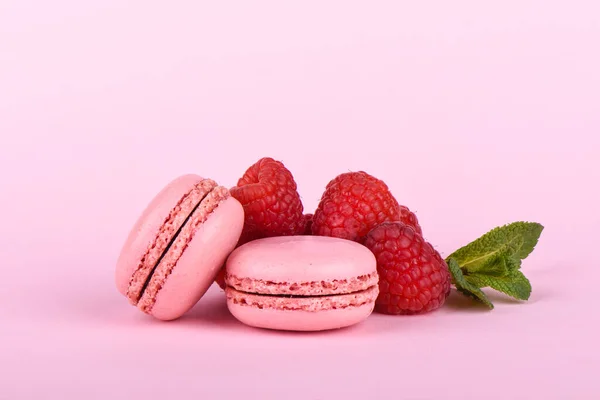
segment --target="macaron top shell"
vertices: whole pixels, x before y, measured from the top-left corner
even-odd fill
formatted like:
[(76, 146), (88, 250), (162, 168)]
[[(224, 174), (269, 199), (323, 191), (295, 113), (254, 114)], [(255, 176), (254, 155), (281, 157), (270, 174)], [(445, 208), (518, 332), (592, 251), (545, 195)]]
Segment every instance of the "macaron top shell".
[(370, 250), (356, 242), (338, 238), (319, 236), (282, 236), (256, 240), (245, 244), (233, 251), (226, 261), (226, 281), (229, 286), (241, 291), (260, 294), (317, 295), (348, 293), (365, 289), (377, 284), (378, 280), (375, 257)]

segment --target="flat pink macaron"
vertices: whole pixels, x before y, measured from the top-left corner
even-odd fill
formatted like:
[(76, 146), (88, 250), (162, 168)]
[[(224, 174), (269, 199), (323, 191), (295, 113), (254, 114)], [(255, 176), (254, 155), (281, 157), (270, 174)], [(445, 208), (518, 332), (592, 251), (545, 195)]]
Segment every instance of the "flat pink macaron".
[(228, 189), (217, 185), (215, 181), (191, 174), (179, 177), (171, 182), (155, 196), (134, 225), (124, 245), (116, 265), (115, 281), (119, 292), (142, 311), (162, 320), (172, 320), (181, 316), (197, 303), (211, 285), (220, 268), (236, 245), (242, 231), (244, 220), (244, 212), (240, 203), (230, 195)]
[(361, 322), (371, 314), (379, 291), (375, 257), (369, 249), (355, 242), (337, 238), (318, 236), (283, 236), (256, 240), (239, 247), (228, 257), (226, 265), (226, 293), (228, 309), (242, 323), (255, 327), (280, 330), (307, 331), (317, 331), (347, 327)]

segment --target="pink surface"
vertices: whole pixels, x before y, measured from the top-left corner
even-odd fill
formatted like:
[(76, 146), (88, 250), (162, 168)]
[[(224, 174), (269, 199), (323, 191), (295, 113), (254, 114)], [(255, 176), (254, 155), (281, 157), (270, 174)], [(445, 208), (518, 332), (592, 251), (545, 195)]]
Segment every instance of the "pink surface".
[[(597, 399), (600, 393), (597, 288), (600, 272), (598, 245), (600, 94), (600, 4), (595, 0), (555, 1), (519, 0), (492, 2), (469, 0), (418, 2), (225, 2), (74, 1), (0, 1), (0, 244), (2, 283), (0, 287), (0, 399), (168, 398), (345, 399)], [(249, 165), (265, 154), (283, 160), (295, 174), (307, 211), (315, 208), (325, 184), (338, 173), (361, 168), (386, 181), (401, 202), (416, 211), (428, 240), (445, 255), (496, 225), (520, 219), (537, 220), (546, 226), (538, 247), (522, 267), (534, 286), (530, 301), (521, 305), (494, 295), (496, 309), (489, 313), (452, 294), (446, 306), (434, 314), (417, 317), (390, 317), (374, 314), (354, 328), (319, 334), (294, 334), (252, 329), (236, 321), (227, 311), (224, 294), (214, 285), (186, 317), (169, 323), (153, 320), (127, 304), (114, 287), (114, 268), (121, 245), (140, 211), (165, 182), (185, 172), (205, 174), (223, 185), (232, 186)]]
[[(376, 259), (372, 252), (365, 247), (355, 242), (337, 238), (313, 236), (287, 236), (261, 239), (245, 244), (231, 253), (226, 262), (226, 282), (230, 285), (234, 285), (241, 290), (248, 290), (243, 280), (247, 278), (253, 281), (254, 291), (258, 293), (291, 294), (334, 294), (346, 291), (360, 290), (377, 283)], [(299, 293), (305, 287), (310, 293)], [(358, 284), (359, 288), (351, 287)]]

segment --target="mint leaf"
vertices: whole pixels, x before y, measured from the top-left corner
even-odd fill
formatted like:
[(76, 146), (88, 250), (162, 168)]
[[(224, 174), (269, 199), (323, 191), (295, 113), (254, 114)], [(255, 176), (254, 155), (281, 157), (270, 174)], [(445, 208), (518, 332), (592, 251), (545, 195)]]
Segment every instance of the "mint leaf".
[(519, 300), (528, 300), (530, 296), (532, 288), (529, 281), (520, 270), (513, 270), (508, 275), (501, 277), (477, 275), (477, 274), (467, 276), (465, 279), (473, 285), (480, 288), (489, 287), (499, 291)]
[(526, 222), (515, 222), (510, 224), (495, 228), (469, 244), (457, 250), (448, 257), (456, 260), (458, 264), (464, 272), (475, 273), (500, 268), (499, 263), (510, 258), (516, 261), (509, 265), (513, 268), (520, 268), (520, 260), (524, 259), (532, 252), (536, 245), (543, 229), (542, 225), (538, 223)]
[(472, 283), (466, 280), (458, 263), (455, 259), (451, 258), (448, 261), (448, 266), (452, 276), (453, 283), (459, 292), (465, 295), (473, 298), (483, 303), (491, 309), (495, 308), (494, 307), (485, 294), (479, 287)]
[(530, 222), (515, 222), (504, 226), (495, 228), (478, 239), (459, 249), (446, 258), (447, 263), (452, 275), (453, 283), (460, 292), (476, 299), (493, 308), (492, 304), (481, 289), (487, 287), (497, 290), (519, 300), (528, 300), (532, 289), (529, 281), (520, 270), (522, 260), (526, 258), (534, 249), (544, 228), (541, 224)]
[(470, 276), (473, 275), (479, 275), (495, 277), (504, 277), (512, 272), (520, 269), (521, 264), (520, 260), (515, 259), (510, 249), (506, 248), (501, 250), (487, 258), (484, 262), (480, 263), (477, 268), (464, 271)]
[(469, 274), (474, 274), (478, 273), (483, 275), (496, 276), (501, 277), (509, 273), (509, 271), (515, 267), (514, 263), (511, 263), (507, 260), (511, 259), (512, 250), (508, 248), (505, 248), (491, 254), (480, 262), (473, 264), (471, 269), (465, 267), (465, 271)]

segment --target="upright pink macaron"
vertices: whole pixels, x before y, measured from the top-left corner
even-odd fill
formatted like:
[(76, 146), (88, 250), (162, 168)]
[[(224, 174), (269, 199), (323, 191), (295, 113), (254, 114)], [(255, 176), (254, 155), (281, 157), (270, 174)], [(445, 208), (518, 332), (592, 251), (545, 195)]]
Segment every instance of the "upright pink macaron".
[(228, 257), (226, 265), (226, 293), (228, 309), (242, 323), (255, 327), (282, 330), (305, 331), (316, 331), (347, 327), (361, 322), (372, 313), (379, 290), (375, 256), (371, 251), (356, 242), (338, 238), (318, 236), (283, 236), (256, 240), (239, 247)]
[(211, 285), (220, 268), (236, 245), (242, 231), (244, 220), (244, 212), (240, 203), (231, 196), (227, 188), (218, 185), (215, 181), (191, 174), (179, 177), (171, 182), (156, 195), (135, 223), (123, 247), (117, 262), (115, 277), (116, 285), (120, 293), (129, 299), (130, 303), (144, 312), (162, 320), (172, 320), (181, 316), (197, 303)]

